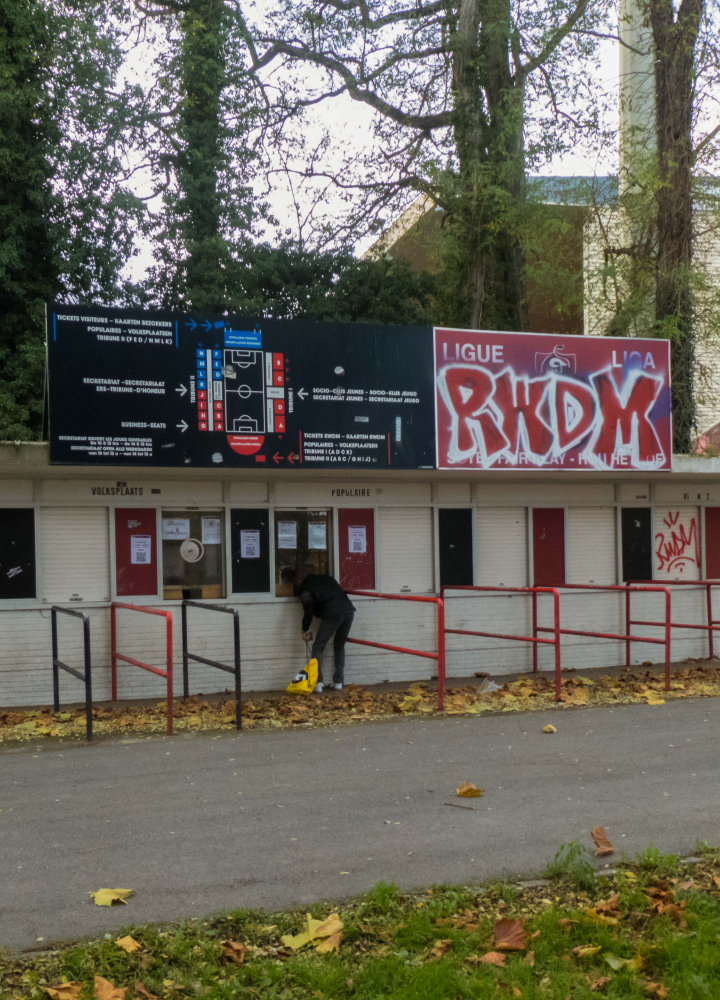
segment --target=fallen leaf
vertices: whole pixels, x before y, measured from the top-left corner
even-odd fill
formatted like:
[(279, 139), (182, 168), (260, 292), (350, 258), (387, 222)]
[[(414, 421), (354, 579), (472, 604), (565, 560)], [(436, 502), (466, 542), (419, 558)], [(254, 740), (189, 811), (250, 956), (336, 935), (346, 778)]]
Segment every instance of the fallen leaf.
[(140, 943), (130, 936), (127, 936), (116, 940), (116, 944), (121, 948), (128, 953), (132, 953), (142, 947)]
[(157, 996), (149, 992), (141, 981), (135, 981), (135, 994), (143, 1000), (158, 1000)]
[(594, 908), (598, 913), (615, 914), (619, 911), (619, 894), (615, 894), (607, 900), (597, 903)]
[(579, 921), (565, 917), (557, 920), (556, 922), (556, 926), (561, 929), (565, 930), (569, 930), (572, 926), (578, 923)]
[(500, 968), (504, 967), (505, 957), (504, 953), (492, 951), (494, 952), (489, 952), (484, 955), (479, 957), (479, 962), (485, 964), (492, 964)]
[(126, 898), (132, 894), (134, 890), (118, 888), (116, 889), (102, 888), (96, 892), (88, 894), (94, 899), (95, 905), (102, 906), (110, 906), (117, 902), (126, 905)]
[(496, 948), (503, 951), (516, 950), (524, 950), (526, 942), (526, 936), (522, 921), (504, 918), (495, 922), (493, 942)]
[(669, 994), (668, 990), (661, 984), (651, 982), (647, 982), (643, 985), (646, 992), (653, 994), (662, 1000), (664, 1000)]
[(464, 781), (457, 789), (456, 793), (458, 797), (478, 797), (483, 794), (484, 790), (479, 789), (472, 782)]
[(720, 876), (713, 876), (713, 881), (716, 886), (720, 887)]
[(317, 943), (314, 949), (319, 953), (324, 954), (335, 950), (339, 951), (343, 936), (342, 930), (338, 930), (338, 931)]
[(110, 982), (103, 978), (96, 975), (94, 978), (94, 994), (95, 1000), (125, 1000), (126, 988), (117, 988)]
[(343, 924), (337, 913), (333, 913), (323, 921), (319, 921), (312, 919), (309, 913), (306, 917), (306, 931), (311, 939), (324, 938), (332, 936), (343, 930)]
[(243, 964), (246, 955), (249, 949), (243, 942), (239, 942), (228, 939), (220, 943), (223, 949), (222, 956), (238, 965)]
[(292, 935), (283, 935), (280, 939), (283, 944), (294, 951), (298, 950), (310, 943), (311, 939), (309, 935), (305, 932), (301, 932), (300, 934), (294, 936)]
[(535, 955), (534, 951), (528, 951), (524, 957), (523, 961), (527, 964), (532, 968), (535, 964)]
[(583, 915), (588, 919), (595, 923), (601, 923), (609, 925), (617, 925), (619, 922), (619, 918), (608, 916), (602, 913), (598, 913), (597, 908), (593, 907), (585, 910)]
[(500, 989), (508, 992), (512, 992), (514, 997), (519, 997), (522, 995), (520, 990), (516, 987), (506, 983), (501, 980), (496, 983), (496, 990)]
[(557, 732), (557, 728), (551, 724), (549, 724), (541, 728), (543, 733), (552, 734)]
[(430, 962), (443, 957), (444, 957), (451, 948), (453, 944), (452, 939), (443, 939), (441, 940), (436, 940), (430, 954)]
[(54, 1000), (76, 1000), (79, 996), (84, 984), (80, 982), (69, 981), (61, 983), (58, 987), (45, 987), (45, 992)]
[(624, 967), (633, 970), (637, 970), (641, 968), (644, 963), (641, 956), (637, 955), (632, 959), (626, 959), (620, 958), (611, 953), (607, 953), (603, 957), (605, 961), (613, 970), (617, 971)]
[(614, 848), (608, 839), (602, 826), (598, 826), (591, 829), (591, 836), (596, 848), (595, 855), (600, 857), (610, 855), (614, 853)]
[(578, 946), (572, 949), (572, 954), (579, 958), (590, 957), (600, 953), (602, 946)]
[(601, 977), (594, 981), (588, 979), (590, 990), (591, 991), (603, 992), (606, 988), (612, 981), (612, 977)]

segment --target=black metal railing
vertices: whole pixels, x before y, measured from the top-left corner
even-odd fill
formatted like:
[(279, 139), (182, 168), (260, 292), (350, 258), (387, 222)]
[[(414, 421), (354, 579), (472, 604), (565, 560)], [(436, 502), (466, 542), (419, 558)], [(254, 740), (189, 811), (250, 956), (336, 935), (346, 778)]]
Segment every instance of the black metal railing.
[[(54, 711), (58, 712), (60, 708), (59, 693), (59, 670), (62, 669), (74, 676), (84, 683), (85, 687), (86, 721), (86, 735), (88, 742), (92, 740), (92, 700), (90, 626), (88, 615), (83, 613), (52, 605), (51, 612), (53, 687)], [(84, 657), (85, 670), (84, 675), (74, 668), (61, 661), (58, 656), (58, 641), (57, 618), (58, 613), (81, 619), (83, 623)]]
[[(182, 644), (183, 666), (183, 691), (185, 700), (189, 697), (189, 661), (191, 660), (234, 674), (235, 680), (236, 712), (236, 729), (241, 730), (241, 712), (242, 706), (240, 640), (239, 610), (224, 606), (188, 600), (182, 600)], [(220, 612), (233, 615), (234, 666), (232, 667), (217, 661), (188, 652), (187, 606), (196, 608)]]

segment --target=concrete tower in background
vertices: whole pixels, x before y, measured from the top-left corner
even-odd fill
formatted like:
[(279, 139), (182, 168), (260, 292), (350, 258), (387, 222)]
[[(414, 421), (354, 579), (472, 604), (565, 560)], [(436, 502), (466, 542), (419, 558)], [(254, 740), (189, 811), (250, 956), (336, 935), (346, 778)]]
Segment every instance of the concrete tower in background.
[(618, 26), (620, 40), (619, 53), (619, 182), (621, 192), (631, 185), (633, 176), (639, 176), (649, 156), (655, 156), (656, 148), (655, 130), (656, 124), (653, 38), (644, 9), (643, 0), (620, 0)]

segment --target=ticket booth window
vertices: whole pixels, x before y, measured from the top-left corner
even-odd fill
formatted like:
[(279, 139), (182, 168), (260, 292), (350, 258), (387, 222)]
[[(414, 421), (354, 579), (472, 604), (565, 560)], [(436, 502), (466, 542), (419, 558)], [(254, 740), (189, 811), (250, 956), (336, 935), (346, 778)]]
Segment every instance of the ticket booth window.
[(0, 513), (0, 600), (33, 599), (36, 595), (35, 544), (34, 512), (33, 508), (1, 508)]
[(277, 597), (293, 596), (294, 591), (292, 582), (282, 580), (282, 569), (291, 568), (297, 571), (298, 583), (306, 574), (332, 574), (332, 515), (330, 510), (275, 511), (275, 592)]
[(458, 508), (438, 510), (439, 538), (440, 580), (442, 586), (473, 586), (473, 549), (472, 508)]
[(556, 587), (565, 585), (565, 525), (563, 508), (535, 508), (532, 513), (533, 523), (533, 550), (534, 586), (545, 587)]
[(157, 563), (156, 520), (156, 508), (115, 508), (115, 543), (116, 593), (118, 597), (143, 596), (156, 596), (158, 589)]
[(623, 581), (651, 581), (653, 576), (652, 571), (652, 546), (651, 511), (649, 507), (642, 508), (623, 508), (621, 514), (622, 538), (622, 553)]
[(162, 518), (163, 596), (165, 600), (183, 599), (210, 600), (225, 597), (223, 563), (224, 520), (222, 511), (163, 510)]

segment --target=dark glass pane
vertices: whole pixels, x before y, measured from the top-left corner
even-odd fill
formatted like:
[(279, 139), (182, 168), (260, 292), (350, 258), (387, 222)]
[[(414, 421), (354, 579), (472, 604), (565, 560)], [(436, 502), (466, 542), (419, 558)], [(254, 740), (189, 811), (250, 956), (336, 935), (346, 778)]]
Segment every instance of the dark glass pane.
[(650, 508), (622, 508), (622, 545), (623, 581), (652, 581), (652, 551), (651, 512)]
[(473, 554), (472, 509), (439, 509), (439, 525), (440, 581), (443, 586), (467, 586), (473, 584)]

